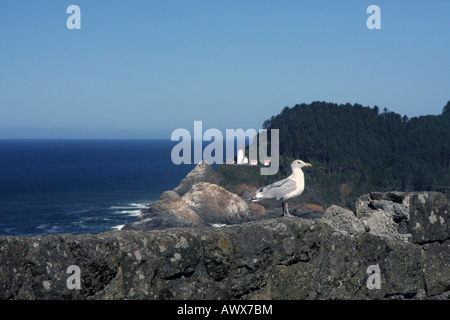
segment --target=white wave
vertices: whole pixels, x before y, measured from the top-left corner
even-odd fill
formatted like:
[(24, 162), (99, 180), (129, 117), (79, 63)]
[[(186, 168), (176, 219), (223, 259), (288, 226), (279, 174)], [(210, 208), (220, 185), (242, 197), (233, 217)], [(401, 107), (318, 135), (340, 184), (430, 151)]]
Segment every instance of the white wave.
[(130, 206), (138, 208), (147, 208), (148, 205), (144, 203), (130, 203)]
[(90, 207), (89, 208), (78, 210), (71, 211), (68, 213), (73, 214), (78, 214), (88, 212), (93, 210), (96, 208)]
[(123, 210), (119, 211), (116, 211), (115, 214), (126, 214), (130, 216), (137, 216), (141, 215), (141, 210)]
[(40, 225), (35, 228), (37, 228), (43, 230), (44, 233), (58, 233), (61, 229), (61, 227), (56, 225), (44, 224), (40, 224)]
[(212, 224), (213, 227), (217, 227), (218, 228), (226, 226), (226, 224), (220, 224), (216, 223), (218, 224)]
[(143, 209), (148, 207), (148, 204), (146, 203), (130, 203), (128, 204), (114, 206), (110, 206), (109, 209), (114, 210), (135, 209), (140, 208), (138, 209)]
[(120, 230), (126, 225), (116, 225), (118, 226), (113, 226), (112, 229), (116, 230)]

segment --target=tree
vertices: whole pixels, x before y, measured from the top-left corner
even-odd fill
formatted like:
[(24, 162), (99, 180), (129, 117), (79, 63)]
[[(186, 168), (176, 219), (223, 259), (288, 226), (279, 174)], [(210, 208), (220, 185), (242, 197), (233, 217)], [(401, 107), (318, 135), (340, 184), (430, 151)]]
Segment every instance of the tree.
[(446, 105), (446, 107), (445, 105), (442, 111), (443, 116), (444, 114), (448, 114), (446, 115), (450, 114), (450, 100), (449, 100)]
[(373, 109), (373, 110), (376, 116), (377, 115), (378, 117), (379, 113), (379, 109), (377, 105), (375, 105)]

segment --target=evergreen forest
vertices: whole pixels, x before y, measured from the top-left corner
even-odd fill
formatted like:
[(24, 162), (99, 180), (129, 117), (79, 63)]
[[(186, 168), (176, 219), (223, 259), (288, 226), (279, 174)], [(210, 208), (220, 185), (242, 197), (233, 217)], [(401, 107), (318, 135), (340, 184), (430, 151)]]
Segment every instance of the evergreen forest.
[[(276, 175), (268, 177), (258, 177), (254, 174), (245, 178), (258, 180), (246, 182), (251, 185), (253, 181), (258, 187), (290, 175), (290, 163), (296, 158), (312, 163), (312, 167), (305, 169), (306, 188), (304, 192), (306, 199), (325, 206), (335, 204), (352, 208), (357, 197), (367, 192), (380, 191), (439, 191), (450, 195), (450, 100), (439, 115), (431, 115), (409, 118), (376, 106), (372, 108), (356, 104), (338, 104), (318, 101), (310, 104), (299, 104), (292, 107), (285, 107), (280, 114), (273, 116), (262, 124), (264, 129), (279, 129), (280, 161), (280, 170)], [(223, 168), (218, 169), (224, 176), (233, 177)], [(242, 169), (238, 175), (242, 176)]]

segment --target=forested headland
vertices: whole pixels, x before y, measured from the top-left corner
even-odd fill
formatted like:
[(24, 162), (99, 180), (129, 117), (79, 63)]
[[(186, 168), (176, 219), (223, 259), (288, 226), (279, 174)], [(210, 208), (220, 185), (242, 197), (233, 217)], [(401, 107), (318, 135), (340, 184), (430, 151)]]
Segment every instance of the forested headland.
[(280, 114), (273, 116), (262, 124), (264, 129), (279, 129), (280, 159), (280, 170), (276, 176), (259, 177), (256, 171), (245, 175), (245, 168), (240, 168), (237, 176), (231, 167), (219, 166), (218, 170), (226, 179), (221, 184), (238, 183), (259, 186), (286, 176), (290, 174), (290, 163), (297, 158), (312, 163), (312, 167), (305, 170), (306, 188), (303, 197), (308, 200), (323, 205), (338, 204), (351, 207), (357, 197), (365, 193), (375, 191), (439, 191), (450, 195), (450, 100), (439, 115), (430, 115), (410, 118), (376, 106), (372, 108), (356, 104), (339, 104), (324, 102), (314, 102), (310, 104), (299, 104), (292, 107), (285, 107)]

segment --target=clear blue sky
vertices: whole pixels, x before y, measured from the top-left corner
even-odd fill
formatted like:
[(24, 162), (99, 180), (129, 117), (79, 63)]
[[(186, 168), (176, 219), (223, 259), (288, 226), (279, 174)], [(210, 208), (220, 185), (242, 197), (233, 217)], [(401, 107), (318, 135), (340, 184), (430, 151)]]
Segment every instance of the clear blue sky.
[[(52, 137), (78, 137), (169, 138), (175, 128), (185, 128), (193, 132), (193, 120), (203, 120), (203, 129), (261, 128), (263, 121), (280, 112), (283, 107), (317, 100), (338, 103), (358, 103), (371, 107), (375, 105), (411, 117), (429, 114), (440, 114), (450, 97), (450, 0), (390, 1), (208, 0), (122, 0), (110, 1), (94, 0), (14, 1), (0, 0), (0, 138), (14, 135), (39, 137), (41, 128)], [(67, 6), (77, 4), (81, 10), (81, 30), (69, 30), (66, 26)], [(374, 4), (381, 8), (381, 30), (370, 30), (366, 27), (367, 7)]]

